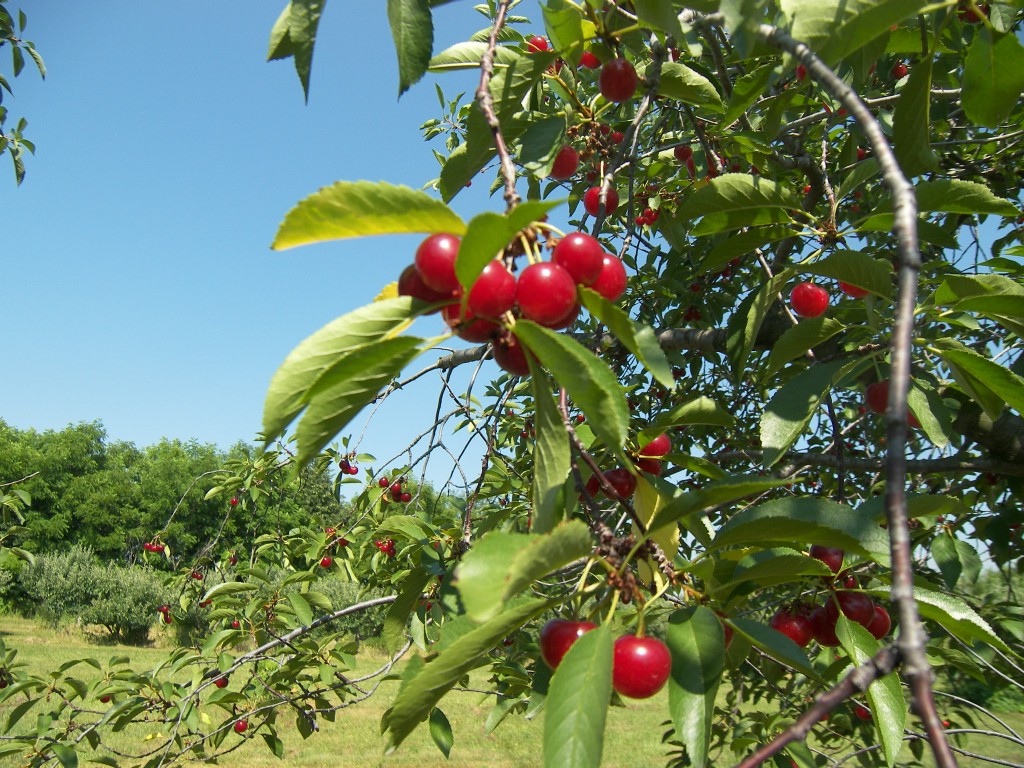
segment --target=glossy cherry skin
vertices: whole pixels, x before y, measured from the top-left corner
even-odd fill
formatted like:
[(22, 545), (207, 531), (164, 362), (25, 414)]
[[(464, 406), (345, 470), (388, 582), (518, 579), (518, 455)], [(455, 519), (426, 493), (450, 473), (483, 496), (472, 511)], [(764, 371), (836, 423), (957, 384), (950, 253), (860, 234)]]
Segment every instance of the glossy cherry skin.
[(598, 278), (590, 287), (606, 299), (613, 302), (618, 300), (625, 291), (627, 284), (627, 277), (623, 262), (615, 256), (605, 253), (602, 262), (602, 271)]
[(890, 73), (893, 78), (898, 80), (901, 79), (907, 75), (909, 71), (907, 65), (903, 62), (897, 62), (892, 68)]
[(692, 159), (693, 155), (693, 149), (689, 146), (676, 146), (673, 151), (674, 157), (681, 162), (686, 162)]
[(590, 622), (554, 619), (547, 622), (542, 629), (540, 635), (540, 645), (541, 655), (546, 664), (552, 669), (556, 669), (571, 646), (585, 633), (596, 628), (596, 625)]
[(854, 298), (863, 298), (871, 292), (867, 290), (851, 284), (840, 281), (838, 283), (839, 287), (843, 293)]
[(616, 58), (603, 65), (599, 77), (599, 89), (602, 95), (609, 101), (618, 103), (623, 102), (633, 97), (638, 84), (638, 77), (634, 67), (630, 62), (622, 58)]
[(835, 592), (835, 599), (826, 601), (825, 608), (829, 619), (833, 624), (837, 621), (840, 610), (848, 619), (866, 627), (874, 618), (874, 604), (871, 598), (863, 593), (844, 591)]
[(866, 722), (871, 720), (872, 718), (870, 711), (862, 705), (855, 705), (854, 712), (855, 716), (859, 719)]
[(808, 615), (799, 610), (782, 608), (775, 613), (769, 623), (770, 627), (781, 633), (801, 647), (806, 647), (814, 637), (814, 627)]
[[(883, 414), (887, 411), (889, 395), (890, 380), (886, 379), (874, 383), (868, 386), (866, 390), (866, 403), (869, 409), (876, 413)], [(913, 428), (920, 428), (920, 422), (908, 409), (907, 416), (908, 425)]]
[[(408, 296), (432, 304), (444, 301), (453, 301), (453, 294), (436, 291), (428, 286), (422, 279), (415, 265), (409, 265), (403, 271), (398, 281), (398, 292), (400, 296)], [(440, 310), (432, 310), (436, 312)]]
[(620, 467), (604, 473), (605, 480), (610, 483), (620, 498), (627, 499), (634, 494), (637, 484), (637, 478), (626, 469)]
[(558, 180), (565, 180), (569, 179), (575, 175), (578, 169), (579, 163), (579, 154), (572, 146), (566, 146), (561, 149), (556, 157), (550, 173), (551, 177)]
[(554, 330), (561, 330), (571, 327), (575, 322), (581, 309), (580, 305), (577, 302), (562, 319), (548, 326), (546, 326)]
[(812, 611), (809, 618), (814, 629), (814, 639), (821, 645), (827, 647), (833, 647), (838, 646), (840, 642), (836, 634), (836, 626), (834, 621), (830, 621), (824, 606), (819, 606)]
[(461, 289), (455, 270), (455, 264), (461, 240), (456, 236), (448, 233), (435, 233), (426, 238), (417, 249), (415, 256), (416, 269), (425, 284), (433, 290), (449, 295), (456, 293)]
[[(590, 187), (585, 193), (583, 200), (585, 210), (592, 216), (597, 216), (599, 211), (600, 201), (600, 186)], [(613, 188), (609, 188), (606, 196), (605, 215), (612, 216), (617, 208), (619, 203), (619, 197), (617, 191)]]
[(812, 545), (809, 551), (810, 556), (824, 563), (836, 574), (841, 570), (845, 553), (842, 549), (820, 545)]
[(806, 67), (800, 63), (796, 68), (796, 77), (799, 82), (805, 80), (807, 73)]
[(601, 67), (601, 63), (597, 56), (592, 51), (586, 50), (581, 55), (580, 62), (583, 67), (591, 70), (595, 70)]
[(514, 335), (510, 333), (503, 333), (493, 344), (493, 354), (495, 362), (504, 370), (515, 375), (524, 376), (530, 376), (530, 371), (525, 350)]
[(650, 457), (660, 457), (664, 456), (670, 452), (672, 447), (670, 438), (667, 433), (663, 433), (638, 449), (638, 455)]
[(228, 684), (228, 678), (223, 676), (218, 678), (213, 682), (216, 687), (221, 689), (226, 687)]
[(492, 340), (500, 331), (500, 327), (492, 321), (474, 316), (468, 313), (462, 313), (460, 305), (456, 303), (443, 307), (442, 316), (449, 327), (462, 339), (476, 343), (482, 343)]
[(640, 457), (635, 462), (637, 468), (646, 473), (656, 476), (660, 476), (662, 472), (662, 462), (656, 458)]
[(527, 43), (527, 50), (532, 53), (537, 52), (546, 52), (549, 48), (548, 40), (541, 36), (532, 36)]
[(520, 273), (516, 290), (516, 300), (524, 317), (541, 325), (550, 327), (562, 321), (571, 310), (577, 301), (576, 284), (569, 272), (557, 264), (549, 263), (536, 263), (527, 267)]
[(467, 299), (467, 306), (471, 314), (481, 318), (498, 319), (512, 308), (515, 301), (516, 287), (516, 279), (500, 261), (494, 260), (486, 265), (470, 289)]
[(891, 617), (885, 608), (878, 604), (874, 604), (874, 615), (872, 619), (866, 626), (867, 631), (877, 640), (880, 640), (888, 634), (891, 628)]
[(248, 722), (246, 719), (242, 719), (235, 722), (233, 727), (235, 732), (238, 734), (241, 734), (247, 731), (248, 727)]
[(574, 232), (561, 239), (552, 251), (552, 262), (560, 266), (567, 271), (576, 283), (586, 286), (591, 286), (599, 277), (603, 269), (603, 259), (606, 252), (599, 242), (595, 238), (584, 232)]
[(626, 635), (617, 639), (614, 646), (614, 656), (612, 681), (614, 688), (620, 695), (636, 699), (650, 698), (663, 688), (671, 673), (671, 657), (668, 647), (661, 641), (653, 637)]
[(797, 315), (806, 318), (815, 318), (820, 316), (827, 310), (829, 303), (829, 294), (824, 288), (813, 283), (800, 283), (792, 290), (790, 298), (792, 308)]
[(331, 567), (333, 560), (330, 556), (324, 556), (320, 562), (320, 567), (327, 569)]

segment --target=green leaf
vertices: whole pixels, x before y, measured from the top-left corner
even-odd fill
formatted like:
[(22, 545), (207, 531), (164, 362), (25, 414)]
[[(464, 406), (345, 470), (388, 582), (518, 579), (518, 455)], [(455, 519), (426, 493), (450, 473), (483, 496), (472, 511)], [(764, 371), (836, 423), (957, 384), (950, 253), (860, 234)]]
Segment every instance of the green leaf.
[(607, 326), (610, 332), (639, 360), (659, 384), (670, 389), (676, 387), (671, 368), (654, 332), (650, 327), (633, 321), (625, 311), (596, 292), (588, 288), (581, 288), (580, 293), (583, 304), (592, 315)]
[(783, 0), (780, 4), (783, 11), (792, 24), (790, 34), (820, 54), (828, 64), (834, 64), (878, 37), (888, 32), (891, 26), (917, 13), (929, 4), (920, 0)]
[(418, 604), (424, 589), (432, 577), (424, 568), (417, 568), (411, 572), (402, 584), (402, 588), (396, 599), (389, 608), (385, 616), (383, 628), (383, 638), (386, 650), (389, 654), (393, 654), (404, 645), (409, 617)]
[(736, 632), (742, 635), (754, 645), (776, 661), (793, 669), (815, 680), (819, 680), (820, 676), (812, 666), (805, 651), (787, 636), (761, 623), (745, 619), (734, 618), (729, 621)]
[(718, 618), (710, 609), (703, 606), (691, 605), (673, 612), (669, 617), (666, 638), (672, 657), (672, 670), (669, 682), (669, 709), (677, 737), (683, 744), (690, 762), (695, 768), (702, 768), (707, 764), (717, 692), (725, 666), (725, 640), (722, 625)]
[[(430, 71), (436, 72), (450, 70), (479, 68), (481, 60), (488, 46), (483, 42), (472, 42), (468, 41), (458, 43), (444, 50), (431, 59), (428, 66)], [(502, 46), (498, 46), (495, 50), (495, 67), (504, 67), (521, 59), (523, 55), (515, 49)]]
[(735, 423), (735, 417), (709, 397), (698, 397), (675, 406), (669, 411), (660, 413), (649, 427), (643, 429), (637, 435), (636, 441), (637, 445), (644, 445), (665, 432), (676, 427), (695, 424), (729, 427)]
[(296, 430), (298, 446), (296, 461), (301, 467), (314, 458), (358, 413), (420, 353), (422, 340), (414, 337), (400, 337), (379, 341), (375, 344), (352, 351), (326, 370), (307, 392), (308, 406), (303, 414)]
[(466, 230), (466, 226), (458, 215), (442, 202), (422, 191), (383, 182), (355, 181), (340, 181), (325, 187), (301, 201), (288, 213), (279, 228), (272, 245), (274, 249), (281, 250), (312, 243), (371, 235), (406, 233), (430, 233), (447, 232), (461, 236)]
[(667, 3), (662, 0), (634, 0), (633, 4), (638, 17), (643, 23), (662, 31), (665, 35), (673, 37), (677, 40), (682, 41), (684, 36), (677, 14), (671, 3)]
[(981, 571), (982, 563), (977, 551), (968, 542), (957, 539), (950, 535), (943, 534), (936, 537), (931, 545), (931, 554), (939, 569), (948, 588), (953, 591), (962, 579), (969, 583), (974, 583)]
[(466, 674), (480, 664), (480, 658), (510, 633), (555, 605), (555, 601), (527, 600), (516, 605), (482, 625), (458, 638), (434, 658), (416, 670), (401, 688), (392, 706), (382, 717), (382, 731), (387, 733), (389, 753), (394, 751), (415, 728), (419, 724), (428, 718), (430, 712), (445, 694)]
[(598, 768), (601, 762), (606, 715), (612, 690), (613, 638), (607, 624), (586, 633), (572, 645), (555, 672), (551, 680), (546, 701), (543, 743), (543, 765), (547, 768)]
[(775, 76), (775, 66), (771, 64), (766, 64), (736, 79), (726, 111), (719, 123), (727, 126), (736, 120), (751, 106), (767, 92), (769, 85)]
[(915, 63), (897, 101), (893, 118), (893, 140), (895, 153), (905, 175), (909, 178), (934, 169), (938, 161), (929, 143), (932, 72), (932, 61), (930, 57), (925, 57)]
[(768, 402), (761, 417), (760, 436), (763, 449), (763, 464), (767, 469), (779, 461), (803, 432), (811, 418), (831, 391), (835, 380), (849, 363), (845, 359), (827, 363), (814, 364), (785, 383)]
[(731, 577), (713, 590), (713, 594), (720, 593), (727, 596), (742, 585), (755, 585), (761, 588), (798, 581), (807, 576), (815, 576), (831, 578), (833, 574), (824, 563), (801, 552), (788, 548), (774, 548), (763, 550), (758, 550), (746, 555), (738, 561)]
[(223, 582), (212, 587), (207, 591), (203, 597), (203, 601), (209, 600), (216, 596), (237, 594), (241, 592), (250, 591), (255, 591), (259, 589), (258, 585), (245, 582)]
[(485, 266), (491, 261), (507, 246), (520, 231), (545, 215), (551, 209), (564, 201), (555, 201), (528, 201), (521, 204), (505, 215), (488, 212), (481, 213), (470, 220), (456, 259), (455, 270), (461, 284), (467, 293)]
[[(692, 69), (678, 62), (665, 61), (662, 65), (657, 93), (662, 96), (699, 107), (705, 107), (715, 112), (721, 113), (725, 111), (725, 106), (718, 92), (710, 80)], [(646, 76), (651, 77), (650, 67)]]
[(589, 425), (611, 450), (620, 452), (628, 437), (629, 412), (623, 388), (610, 368), (592, 352), (567, 335), (555, 332), (526, 320), (519, 320), (512, 331), (550, 372), (586, 416)]
[(703, 273), (719, 270), (734, 258), (743, 257), (757, 249), (769, 244), (796, 235), (795, 230), (789, 226), (781, 225), (756, 227), (742, 232), (723, 236), (700, 265), (697, 271)]
[(531, 123), (522, 136), (518, 158), (524, 169), (538, 178), (543, 178), (549, 175), (558, 154), (566, 143), (565, 133), (566, 129), (565, 118), (561, 116), (543, 118)]
[(272, 378), (265, 401), (263, 419), (264, 437), (268, 442), (278, 436), (303, 408), (310, 388), (335, 363), (356, 350), (389, 338), (400, 332), (414, 315), (414, 301), (406, 296), (376, 302), (353, 311), (333, 321), (300, 343), (287, 357)]
[(1006, 120), (1017, 106), (1024, 86), (1024, 48), (1014, 34), (993, 35), (993, 31), (986, 25), (980, 25), (966, 56), (961, 84), (963, 109), (970, 121), (995, 129)]
[(398, 59), (399, 81), (399, 97), (420, 79), (426, 71), (431, 58), (433, 42), (433, 22), (428, 0), (388, 0), (387, 7), (388, 17)]
[(286, 597), (289, 604), (295, 613), (296, 617), (302, 626), (309, 626), (313, 620), (312, 610), (308, 602), (304, 599), (300, 593), (294, 592), (289, 592)]
[(579, 8), (566, 0), (549, 0), (540, 6), (543, 14), (545, 28), (554, 50), (558, 52), (560, 57), (574, 67), (578, 65), (584, 42), (583, 16)]
[(828, 277), (857, 286), (884, 298), (889, 298), (893, 291), (893, 272), (891, 263), (883, 259), (876, 259), (865, 253), (849, 250), (837, 250), (826, 258), (819, 261), (799, 265), (798, 269), (802, 272)]
[(739, 511), (723, 525), (714, 541), (714, 547), (763, 545), (796, 542), (829, 544), (857, 554), (887, 566), (889, 562), (888, 538), (872, 516), (855, 513), (849, 506), (817, 497), (799, 497), (778, 499)]
[(431, 736), (435, 744), (447, 759), (450, 757), (450, 751), (454, 742), (454, 738), (451, 726), (447, 718), (441, 709), (435, 707), (430, 711), (429, 722), (429, 728)]
[(268, 56), (268, 61), (293, 57), (295, 68), (304, 92), (305, 101), (308, 101), (312, 57), (320, 18), (326, 0), (290, 0), (273, 27), (271, 34)]
[[(1002, 403), (1008, 405), (1019, 413), (1024, 415), (1024, 379), (990, 359), (981, 355), (952, 339), (938, 339), (933, 345), (945, 362), (967, 376), (976, 394), (981, 391), (982, 396), (977, 398), (988, 415), (995, 420), (1002, 411)], [(984, 389), (996, 396), (997, 400), (984, 396)]]
[(79, 762), (77, 752), (71, 747), (57, 743), (52, 743), (51, 748), (61, 764), (65, 768), (77, 768)]
[[(867, 693), (874, 725), (879, 734), (888, 766), (893, 767), (902, 747), (908, 707), (903, 697), (899, 678), (896, 673), (890, 673), (875, 680), (869, 685)], [(865, 628), (841, 615), (836, 628), (836, 633), (852, 662), (858, 666), (866, 663), (880, 650), (880, 644)]]
[(723, 479), (703, 484), (698, 490), (680, 493), (676, 487), (664, 480), (651, 477), (647, 480), (657, 489), (660, 494), (671, 500), (657, 512), (650, 524), (651, 531), (673, 523), (685, 517), (701, 512), (786, 484), (788, 480), (777, 478), (769, 478), (758, 475), (754, 476), (729, 475)]
[[(704, 218), (702, 225), (707, 225), (709, 220), (713, 222), (714, 231), (723, 231), (730, 228), (758, 224), (778, 223), (789, 219), (788, 211), (801, 209), (800, 199), (792, 191), (760, 176), (738, 173), (729, 173), (715, 178), (692, 194), (678, 210), (678, 219), (683, 222)], [(736, 214), (744, 214), (749, 212), (762, 217), (752, 221)], [(699, 231), (704, 234), (710, 234), (708, 227), (704, 226)]]
[(561, 493), (571, 468), (571, 459), (568, 437), (560, 415), (546, 384), (544, 377), (535, 372), (532, 377), (535, 408), (535, 436), (533, 450), (534, 463), (533, 470), (533, 530), (538, 533), (546, 533), (553, 528), (562, 508)]
[[(936, 622), (952, 635), (970, 645), (975, 641), (982, 641), (1004, 652), (1012, 652), (1009, 648), (995, 633), (989, 624), (962, 600), (953, 596), (915, 586), (914, 595), (920, 615), (925, 619)], [(888, 597), (890, 592), (889, 587), (882, 587), (877, 589), (863, 590), (875, 596)]]
[(468, 615), (475, 621), (486, 621), (499, 612), (504, 603), (538, 579), (574, 561), (590, 554), (593, 544), (589, 530), (582, 521), (575, 520), (559, 525), (550, 533), (542, 535), (490, 532), (479, 539), (457, 568), (453, 585), (458, 589)]
[(733, 370), (738, 375), (744, 370), (747, 361), (768, 310), (777, 299), (780, 288), (790, 280), (793, 274), (792, 268), (787, 268), (777, 274), (743, 299), (734, 311), (728, 322), (727, 349)]
[(927, 181), (922, 181), (915, 185), (915, 189), (919, 212), (945, 212), (971, 214), (991, 214), (1010, 217), (1018, 215), (1018, 210), (1011, 201), (996, 196), (985, 186), (979, 183), (954, 179), (938, 179)]
[(790, 361), (805, 354), (809, 350), (829, 339), (846, 329), (845, 325), (825, 315), (815, 318), (804, 319), (784, 332), (775, 343), (772, 348), (763, 374), (764, 380), (768, 380), (778, 372)]
[(273, 733), (261, 733), (262, 737), (270, 751), (279, 759), (283, 759), (285, 751), (285, 746), (283, 741)]

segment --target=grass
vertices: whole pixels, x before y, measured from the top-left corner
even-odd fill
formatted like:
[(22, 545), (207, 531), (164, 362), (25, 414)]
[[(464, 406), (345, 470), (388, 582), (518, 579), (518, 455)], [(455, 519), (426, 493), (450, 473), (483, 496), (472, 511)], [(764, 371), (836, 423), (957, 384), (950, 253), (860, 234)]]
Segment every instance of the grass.
[[(357, 765), (363, 768), (428, 768), (444, 766), (458, 768), (516, 768), (542, 765), (543, 717), (531, 722), (512, 715), (490, 735), (484, 732), (484, 724), (491, 710), (490, 698), (474, 693), (452, 694), (442, 700), (442, 708), (452, 724), (456, 742), (447, 761), (434, 745), (425, 726), (416, 730), (393, 755), (384, 756), (379, 726), (382, 715), (397, 691), (398, 682), (386, 682), (373, 698), (337, 713), (336, 723), (320, 721), (321, 732), (304, 741), (288, 715), (278, 720), (279, 731), (286, 748), (283, 760), (278, 760), (265, 746), (258, 731), (244, 746), (222, 757), (218, 764), (230, 768), (278, 768), (282, 765), (314, 768)], [(0, 636), (34, 674), (44, 674), (68, 660), (89, 656), (103, 661), (114, 655), (129, 655), (135, 668), (153, 667), (164, 658), (170, 643), (158, 640), (156, 647), (144, 648), (97, 644), (96, 638), (75, 628), (55, 631), (33, 621), (3, 615), (0, 619)], [(664, 766), (666, 750), (661, 743), (662, 723), (668, 716), (666, 692), (651, 699), (608, 710), (603, 765), (607, 768)], [(1024, 749), (1003, 739), (971, 735), (958, 746), (1017, 765), (1024, 759)], [(156, 727), (139, 724), (120, 733), (104, 734), (111, 747), (123, 751), (137, 751), (147, 738), (162, 738)], [(373, 670), (383, 662), (382, 655), (360, 654), (360, 670)], [(1024, 733), (1024, 713), (999, 715), (1014, 729)], [(960, 756), (959, 763), (964, 768), (979, 768), (992, 763)], [(21, 762), (13, 758), (0, 759), (0, 768), (15, 768)], [(470, 679), (473, 686), (484, 688), (485, 675), (479, 672)], [(995, 724), (981, 716), (977, 728), (996, 730)], [(88, 681), (94, 669), (82, 666), (80, 676)], [(909, 763), (910, 751), (905, 748), (897, 765)], [(714, 766), (732, 764), (732, 759), (712, 759)], [(229, 745), (242, 739), (233, 734), (224, 742)], [(9, 706), (0, 708), (0, 717), (5, 717)], [(926, 749), (925, 765), (933, 765)], [(861, 764), (851, 760), (843, 765), (854, 766)]]

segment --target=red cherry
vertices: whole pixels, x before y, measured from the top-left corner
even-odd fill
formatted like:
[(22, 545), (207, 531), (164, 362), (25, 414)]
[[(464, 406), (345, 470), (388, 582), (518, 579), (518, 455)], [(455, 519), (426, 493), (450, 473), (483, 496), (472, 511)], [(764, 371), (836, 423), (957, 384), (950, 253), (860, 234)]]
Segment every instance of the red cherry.
[(528, 376), (530, 372), (525, 349), (514, 335), (510, 333), (503, 333), (493, 344), (492, 350), (495, 362), (504, 370), (515, 375)]
[(232, 497), (228, 503), (232, 506), (237, 506), (239, 502), (238, 498), (236, 497)]
[[(595, 186), (590, 188), (585, 192), (583, 200), (585, 210), (592, 216), (597, 216), (600, 204), (600, 186)], [(605, 212), (607, 216), (612, 216), (617, 208), (619, 203), (619, 197), (617, 191), (613, 188), (609, 188), (606, 198)]]
[(594, 70), (600, 68), (601, 63), (597, 56), (591, 51), (587, 50), (582, 53), (580, 61), (582, 66), (588, 69)]
[(681, 162), (686, 162), (692, 159), (693, 155), (693, 149), (689, 146), (681, 145), (674, 148), (673, 152), (676, 159)]
[(173, 623), (173, 619), (172, 615), (168, 612), (162, 612), (162, 619), (163, 623), (169, 625)]
[(960, 1), (957, 13), (958, 19), (969, 24), (978, 24), (988, 17), (990, 11), (990, 7), (988, 3), (978, 3), (976, 8), (971, 6), (969, 2)]
[(770, 621), (770, 627), (783, 634), (801, 647), (806, 647), (814, 637), (814, 626), (806, 613), (799, 609), (791, 608), (787, 609), (783, 608), (776, 612)]
[(599, 75), (599, 89), (602, 95), (609, 101), (619, 103), (632, 98), (638, 85), (638, 79), (634, 66), (624, 58), (617, 58), (604, 64)]
[(548, 327), (554, 330), (561, 330), (571, 327), (575, 322), (579, 314), (581, 307), (577, 302), (562, 319), (546, 327)]
[(401, 503), (408, 503), (412, 500), (412, 495), (407, 492), (402, 492), (400, 499)]
[(891, 628), (891, 617), (885, 608), (878, 604), (874, 604), (874, 615), (871, 621), (866, 625), (866, 629), (875, 639), (880, 640), (888, 634)]
[(845, 554), (843, 549), (819, 545), (811, 545), (809, 552), (811, 557), (819, 560), (828, 566), (833, 573), (839, 573), (842, 569), (843, 562)]
[(824, 606), (819, 606), (811, 612), (809, 619), (813, 627), (815, 640), (821, 645), (827, 647), (834, 647), (839, 646), (840, 642), (836, 634), (835, 622), (830, 620)]
[(231, 628), (236, 630), (240, 628), (241, 624), (239, 620), (235, 619), (236, 620), (233, 620), (231, 624)]
[(625, 468), (617, 468), (604, 473), (604, 478), (613, 488), (618, 497), (622, 499), (627, 499), (634, 493), (637, 483), (636, 477)]
[(442, 316), (446, 324), (455, 332), (458, 337), (471, 342), (480, 343), (490, 341), (499, 331), (499, 326), (491, 320), (476, 317), (469, 313), (463, 313), (460, 305), (456, 303), (445, 306), (442, 310)]
[(884, 414), (887, 409), (889, 394), (889, 387), (890, 381), (887, 379), (870, 384), (866, 390), (866, 403), (869, 409), (876, 413)]
[(547, 263), (537, 263), (526, 267), (519, 276), (516, 292), (516, 300), (524, 317), (545, 326), (553, 325), (564, 319), (576, 302), (576, 284), (569, 272), (557, 264)]
[(228, 680), (226, 676), (221, 676), (214, 681), (214, 685), (218, 688), (223, 689), (228, 685)]
[(863, 161), (867, 156), (867, 151), (862, 147), (858, 147), (856, 155), (858, 161)]
[(105, 704), (110, 702), (112, 697), (110, 696), (112, 695), (105, 695), (100, 697), (100, 702)]
[(574, 232), (561, 239), (552, 252), (552, 262), (560, 266), (567, 271), (576, 283), (586, 286), (591, 286), (601, 275), (605, 250), (595, 238), (584, 232)]
[(229, 557), (229, 564), (233, 566), (237, 564), (238, 560), (237, 556), (233, 554)]
[(625, 291), (627, 284), (627, 277), (623, 262), (615, 256), (605, 253), (602, 262), (602, 271), (598, 278), (590, 287), (609, 301), (617, 301)]
[(390, 482), (389, 478), (385, 477), (381, 477), (378, 481), (378, 486), (381, 488), (387, 488), (390, 486)]
[(198, 571), (194, 571), (190, 574), (191, 578), (198, 581), (203, 579), (203, 575), (202, 572)]
[(817, 284), (807, 282), (796, 285), (791, 292), (790, 300), (794, 312), (801, 317), (814, 318), (821, 316), (829, 306), (829, 295), (827, 291)]
[(854, 298), (862, 298), (868, 295), (869, 291), (854, 285), (839, 280), (838, 285), (843, 293)]
[(248, 722), (246, 719), (242, 719), (235, 722), (233, 727), (235, 732), (238, 734), (244, 733), (248, 728)]
[(613, 131), (610, 135), (611, 143), (617, 144), (621, 143), (624, 139), (624, 133), (620, 131)]
[(500, 261), (494, 260), (486, 265), (470, 289), (467, 300), (467, 307), (472, 314), (480, 318), (498, 319), (511, 309), (515, 301), (516, 279)]
[(661, 434), (638, 449), (638, 455), (650, 457), (660, 457), (664, 456), (670, 452), (672, 447), (670, 439), (666, 432)]
[(415, 266), (424, 283), (433, 290), (450, 295), (460, 290), (460, 285), (455, 273), (455, 263), (461, 241), (456, 235), (445, 233), (435, 233), (424, 240), (417, 249), (415, 256)]
[(636, 699), (650, 698), (663, 688), (671, 672), (671, 656), (667, 646), (661, 641), (652, 637), (627, 635), (618, 638), (614, 644), (613, 687), (621, 695)]
[(863, 721), (870, 721), (872, 718), (870, 711), (862, 705), (859, 704), (854, 707), (854, 713), (857, 718)]
[(558, 180), (566, 180), (574, 176), (578, 170), (579, 160), (579, 154), (572, 146), (566, 146), (561, 149), (556, 157), (550, 173), (551, 177)]
[(798, 64), (796, 68), (796, 77), (798, 81), (804, 81), (806, 77), (807, 73), (806, 67), (802, 64)]
[(435, 291), (425, 283), (414, 265), (409, 265), (403, 271), (398, 281), (398, 292), (400, 296), (408, 296), (421, 301), (432, 304), (444, 301), (449, 302), (453, 300), (452, 292)]
[(874, 618), (874, 604), (871, 598), (863, 593), (844, 591), (835, 592), (835, 600), (828, 600), (825, 605), (826, 610), (829, 620), (833, 623), (838, 620), (840, 610), (848, 619), (866, 627)]
[(531, 37), (527, 43), (527, 50), (532, 53), (539, 52), (546, 52), (549, 48), (548, 41), (540, 35)]
[(330, 568), (333, 562), (332, 558), (329, 556), (324, 556), (320, 562), (320, 566), (326, 569)]
[(908, 75), (908, 67), (904, 62), (900, 61), (893, 66), (891, 70), (891, 74), (892, 78), (898, 80)]
[(547, 622), (541, 630), (539, 642), (542, 658), (551, 669), (556, 669), (571, 646), (584, 634), (596, 628), (595, 624), (585, 621), (581, 622), (557, 619), (553, 619)]
[(657, 459), (644, 457), (640, 457), (636, 461), (637, 468), (646, 473), (656, 476), (660, 476), (662, 471), (662, 462)]

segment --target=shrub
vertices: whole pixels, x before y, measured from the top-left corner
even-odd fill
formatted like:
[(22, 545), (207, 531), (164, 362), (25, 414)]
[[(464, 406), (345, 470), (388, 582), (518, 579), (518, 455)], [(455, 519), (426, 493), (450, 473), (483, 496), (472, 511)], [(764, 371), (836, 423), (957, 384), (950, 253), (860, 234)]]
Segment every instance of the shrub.
[(146, 643), (158, 606), (167, 601), (162, 577), (152, 569), (137, 567), (103, 567), (97, 564), (93, 581), (95, 592), (89, 605), (81, 611), (79, 618), (85, 623), (103, 626), (115, 641), (132, 644)]
[(76, 545), (66, 552), (36, 556), (34, 563), (22, 569), (19, 575), (20, 585), (31, 602), (35, 613), (46, 620), (53, 627), (57, 627), (62, 621), (79, 616), (87, 608), (96, 591), (95, 579), (98, 572), (93, 554), (89, 548)]

